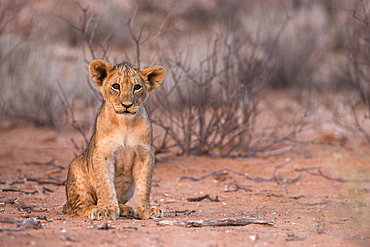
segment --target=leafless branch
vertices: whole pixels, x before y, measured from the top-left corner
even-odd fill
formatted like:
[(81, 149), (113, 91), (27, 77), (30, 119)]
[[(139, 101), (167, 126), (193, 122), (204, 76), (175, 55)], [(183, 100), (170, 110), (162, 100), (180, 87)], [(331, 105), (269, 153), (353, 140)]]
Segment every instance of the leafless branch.
[(19, 15), (21, 15), (23, 6), (21, 2), (9, 0), (4, 0), (6, 1), (2, 1), (0, 8), (0, 36), (5, 34), (14, 33), (20, 34), (20, 39), (11, 46), (13, 47), (8, 50), (9, 51), (3, 50), (0, 59), (0, 65), (4, 64), (5, 61), (8, 60), (21, 44), (29, 38), (33, 25), (32, 19), (25, 21), (26, 20), (20, 21)]
[[(260, 111), (260, 92), (265, 86), (276, 74), (276, 69), (266, 66), (271, 56), (271, 52), (264, 53), (265, 57), (257, 55), (266, 50), (264, 42), (245, 42), (251, 40), (247, 33), (242, 39), (234, 30), (229, 30), (215, 38), (209, 45), (207, 54), (197, 62), (193, 61), (194, 48), (190, 47), (186, 51), (175, 54), (173, 60), (167, 60), (172, 83), (169, 89), (163, 88), (156, 92), (156, 107), (154, 107), (152, 119), (154, 124), (162, 128), (168, 140), (180, 149), (180, 154), (191, 154), (230, 157), (250, 157), (262, 153), (272, 155), (288, 151), (291, 147), (280, 150), (281, 144), (292, 146), (296, 137), (305, 129), (306, 125), (304, 121), (292, 123), (292, 129), (285, 134), (281, 134), (281, 126), (268, 126), (261, 129), (257, 124)], [(270, 46), (276, 46), (279, 38), (290, 18), (287, 17), (276, 37), (270, 42)]]
[[(370, 28), (369, 7), (367, 1), (358, 1), (356, 8), (353, 9), (352, 14), (353, 18), (346, 24), (346, 30), (351, 37), (348, 41), (346, 48), (348, 60), (348, 66), (346, 66), (346, 75), (349, 82), (351, 83), (357, 94), (356, 102), (349, 102), (353, 119), (353, 124), (350, 129), (355, 129), (370, 143), (370, 133), (368, 130), (367, 126), (370, 120), (369, 116), (370, 114), (370, 76), (369, 72), (370, 62), (369, 63), (370, 38), (369, 34)], [(359, 117), (359, 110), (355, 108), (358, 106), (363, 106), (361, 110), (363, 117)], [(339, 124), (344, 125), (341, 120), (337, 115), (335, 119)]]
[(153, 218), (154, 222), (155, 220), (159, 225), (164, 226), (169, 225), (173, 226), (192, 227), (216, 226), (243, 226), (251, 224), (258, 224), (269, 225), (271, 226), (275, 224), (275, 222), (255, 219), (230, 219), (226, 218), (226, 219), (204, 220), (193, 221), (189, 220), (180, 221), (164, 220), (157, 218)]
[(9, 204), (14, 204), (18, 202), (18, 198), (14, 198), (6, 201), (0, 201), (0, 205)]
[(188, 215), (192, 214), (196, 212), (195, 210), (189, 210), (185, 209), (187, 210), (183, 210), (167, 211), (165, 212), (165, 216), (168, 216), (172, 214), (172, 215), (177, 216), (180, 214)]
[(250, 180), (254, 180), (259, 182), (262, 181), (266, 181), (262, 178), (257, 177), (253, 177), (247, 174), (243, 173), (240, 172), (232, 169), (226, 168), (222, 168), (224, 169), (218, 169), (220, 170), (213, 171), (199, 178), (197, 178), (190, 176), (184, 176), (180, 177), (180, 180), (185, 179), (189, 179), (193, 181), (197, 181), (197, 182), (205, 179), (211, 176), (216, 175), (220, 173), (231, 172), (237, 174), (237, 175), (245, 177)]
[(206, 195), (194, 198), (187, 198), (188, 201), (192, 202), (201, 201), (205, 199), (208, 199), (213, 202), (220, 202), (220, 199), (219, 201), (217, 194), (215, 198), (213, 198), (209, 195), (208, 194)]
[(337, 178), (333, 178), (327, 175), (322, 172), (320, 167), (308, 167), (306, 168), (298, 168), (293, 170), (296, 172), (305, 172), (311, 175), (320, 176), (328, 180), (333, 181), (344, 183), (350, 183), (348, 182), (359, 183), (369, 183), (370, 181), (370, 179), (365, 179), (361, 180), (357, 179), (351, 179)]
[(143, 46), (152, 43), (161, 35), (169, 30), (172, 25), (168, 24), (171, 15), (167, 15), (162, 22), (157, 30), (155, 34), (152, 34), (148, 33), (145, 35), (143, 34), (147, 32), (145, 25), (140, 26), (139, 30), (136, 30), (135, 25), (137, 10), (135, 10), (132, 15), (128, 19), (127, 23), (126, 23), (129, 30), (129, 34), (135, 45), (136, 61), (136, 67), (140, 69), (141, 67), (141, 61), (142, 57), (141, 57)]
[(50, 184), (60, 186), (64, 186), (66, 182), (66, 181), (61, 182), (52, 180), (42, 180), (35, 178), (26, 178), (28, 182), (29, 181), (36, 182), (41, 185), (44, 184)]
[(37, 219), (36, 218), (26, 219), (13, 218), (5, 217), (0, 217), (0, 222), (5, 223), (9, 223), (20, 224), (18, 227), (14, 228), (0, 228), (0, 231), (19, 231), (24, 229), (27, 228), (39, 229), (42, 228), (41, 222)]
[[(189, 179), (193, 181), (200, 181), (205, 179), (213, 175), (218, 175), (216, 174), (227, 172), (231, 172), (248, 179), (257, 182), (265, 182), (276, 181), (277, 183), (281, 183), (282, 179), (278, 177), (276, 172), (277, 170), (278, 169), (283, 167), (292, 161), (293, 157), (290, 157), (283, 163), (274, 167), (273, 176), (270, 178), (254, 177), (249, 175), (232, 169), (226, 168), (220, 169), (209, 173), (199, 178), (197, 178), (190, 176), (184, 176), (180, 177), (180, 180), (185, 179)], [(296, 181), (300, 178), (300, 176), (295, 178), (290, 181), (292, 183)]]
[(231, 190), (228, 188), (224, 189), (224, 192), (235, 192), (241, 190), (245, 191), (246, 192), (252, 192), (252, 190), (247, 188), (242, 187), (237, 184), (236, 185), (235, 183), (234, 188), (235, 189)]
[(30, 161), (32, 162), (25, 162), (26, 165), (44, 165), (49, 166), (55, 164), (55, 158), (52, 158), (50, 161), (44, 162)]
[(34, 212), (45, 212), (48, 210), (46, 209), (35, 209), (35, 206), (25, 206), (18, 208), (19, 211)]
[(15, 189), (2, 189), (3, 192), (17, 192), (27, 194), (25, 195), (31, 194), (35, 194), (39, 192), (38, 190), (32, 191), (33, 192), (26, 191)]
[(78, 131), (81, 135), (83, 137), (84, 143), (84, 144), (86, 144), (81, 147), (78, 146), (74, 141), (74, 139), (72, 142), (77, 150), (82, 151), (83, 151), (86, 146), (88, 145), (89, 141), (89, 140), (87, 137), (87, 135), (81, 125), (76, 121), (75, 116), (74, 110), (70, 102), (69, 101), (67, 96), (59, 80), (58, 79), (57, 83), (60, 89), (60, 90), (62, 97), (61, 101), (64, 105), (67, 112), (66, 111), (66, 116), (69, 117), (69, 118), (74, 129)]

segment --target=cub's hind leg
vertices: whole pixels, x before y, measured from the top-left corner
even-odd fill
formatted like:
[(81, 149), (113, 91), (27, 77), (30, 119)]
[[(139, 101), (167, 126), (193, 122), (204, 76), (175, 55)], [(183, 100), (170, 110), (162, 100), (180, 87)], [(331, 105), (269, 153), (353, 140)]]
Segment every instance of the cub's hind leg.
[(83, 161), (82, 157), (80, 156), (71, 162), (68, 173), (66, 188), (67, 201), (63, 208), (63, 213), (68, 214), (80, 216), (89, 216), (89, 212), (93, 209), (96, 208), (97, 200), (96, 194), (89, 183), (87, 179), (87, 175)]
[[(63, 211), (73, 215), (82, 215), (87, 216), (91, 219), (108, 219), (115, 220), (119, 215), (119, 209), (113, 186), (111, 186), (113, 178), (109, 177), (106, 167), (111, 171), (114, 165), (110, 160), (108, 163), (104, 163), (92, 172), (88, 172), (86, 162), (83, 155), (73, 160), (70, 166), (68, 175), (66, 188), (67, 202)], [(94, 185), (92, 185), (90, 181), (93, 181)]]

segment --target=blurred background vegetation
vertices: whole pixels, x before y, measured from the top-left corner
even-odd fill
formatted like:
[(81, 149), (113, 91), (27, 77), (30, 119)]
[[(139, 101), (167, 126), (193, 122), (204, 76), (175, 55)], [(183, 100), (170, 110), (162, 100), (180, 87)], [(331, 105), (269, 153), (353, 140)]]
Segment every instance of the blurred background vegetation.
[(75, 0), (1, 0), (0, 5), (0, 118), (2, 128), (13, 126), (20, 122), (30, 122), (38, 126), (57, 127), (73, 126), (85, 136), (93, 122), (96, 110), (102, 100), (90, 81), (86, 67), (92, 59), (101, 58), (113, 63), (128, 61), (141, 69), (154, 64), (166, 66), (167, 74), (164, 84), (148, 99), (147, 105), (155, 126), (156, 150), (160, 153), (174, 149), (181, 154), (201, 154), (227, 156), (253, 156), (259, 153), (284, 150), (300, 140), (299, 135), (318, 124), (336, 135), (354, 135), (370, 143), (370, 69), (370, 24), (369, 15), (370, 1), (358, 0), (351, 1), (343, 0), (201, 0), (178, 1), (164, 0), (91, 1)]

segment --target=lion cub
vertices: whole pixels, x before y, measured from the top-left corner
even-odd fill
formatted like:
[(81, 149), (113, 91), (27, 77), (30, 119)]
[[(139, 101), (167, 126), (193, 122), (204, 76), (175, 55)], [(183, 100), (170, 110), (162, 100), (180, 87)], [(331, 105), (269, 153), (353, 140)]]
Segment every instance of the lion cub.
[[(92, 79), (103, 95), (104, 101), (97, 114), (94, 133), (86, 150), (72, 161), (70, 165), (67, 179), (66, 190), (67, 201), (63, 208), (63, 213), (75, 215), (84, 215), (92, 219), (109, 219), (113, 220), (120, 216), (130, 215), (142, 219), (161, 216), (162, 212), (159, 208), (149, 206), (154, 159), (154, 153), (152, 147), (152, 126), (142, 102), (147, 98), (148, 94), (157, 88), (163, 80), (166, 70), (160, 66), (152, 66), (141, 71), (126, 62), (113, 66), (108, 62), (101, 60), (93, 60), (89, 66), (89, 72)], [(133, 197), (133, 208), (124, 204)]]

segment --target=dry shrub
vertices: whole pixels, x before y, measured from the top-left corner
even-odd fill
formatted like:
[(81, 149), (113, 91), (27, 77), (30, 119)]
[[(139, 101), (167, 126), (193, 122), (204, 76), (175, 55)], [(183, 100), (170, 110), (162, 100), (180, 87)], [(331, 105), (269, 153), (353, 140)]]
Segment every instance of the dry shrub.
[[(56, 55), (49, 47), (44, 48), (40, 44), (29, 41), (22, 44), (12, 55), (6, 63), (2, 64), (0, 70), (5, 76), (1, 82), (1, 110), (4, 117), (15, 119), (21, 119), (29, 121), (41, 126), (56, 126), (60, 125), (68, 106), (63, 104), (60, 92), (61, 88), (57, 85), (59, 81), (71, 102), (75, 99), (78, 98), (87, 100), (89, 92), (86, 88), (86, 85), (80, 82), (81, 78), (78, 77), (81, 70), (85, 70), (82, 61), (80, 66), (66, 64), (64, 58)], [(11, 42), (2, 41), (2, 47), (7, 47)]]
[[(350, 108), (353, 119), (351, 125), (346, 127), (354, 128), (362, 134), (369, 143), (370, 141), (370, 133), (369, 129), (370, 123), (370, 53), (370, 16), (368, 12), (370, 5), (368, 1), (358, 0), (355, 8), (351, 11), (349, 10), (353, 17), (349, 20), (345, 29), (347, 36), (346, 52), (348, 57), (347, 64), (345, 71), (347, 76), (346, 82), (350, 84), (355, 90), (356, 96), (351, 99), (347, 103)], [(340, 116), (341, 112), (336, 112), (336, 121), (342, 124), (348, 124), (348, 122)]]
[[(339, 15), (337, 1), (283, 0), (252, 1), (232, 0), (226, 6), (224, 1), (172, 1), (168, 0), (138, 1), (126, 1), (112, 0), (110, 4), (100, 1), (54, 1), (46, 5), (36, 1), (30, 1), (43, 10), (42, 14), (24, 15), (34, 17), (37, 25), (24, 32), (12, 22), (13, 32), (0, 33), (0, 58), (7, 58), (0, 65), (1, 85), (5, 85), (0, 93), (1, 109), (5, 116), (27, 119), (41, 125), (58, 125), (67, 114), (73, 115), (70, 110), (74, 101), (81, 101), (86, 105), (95, 105), (100, 102), (93, 95), (100, 94), (90, 83), (86, 68), (91, 59), (101, 58), (117, 63), (126, 60), (141, 68), (157, 63), (165, 65), (168, 73), (165, 83), (152, 95), (147, 105), (155, 124), (161, 127), (164, 134), (160, 139), (164, 141), (158, 151), (175, 146), (184, 154), (204, 154), (253, 156), (257, 153), (283, 146), (300, 132), (305, 124), (304, 117), (292, 118), (279, 125), (272, 121), (261, 103), (262, 92), (270, 88), (298, 88), (300, 100), (304, 106), (303, 94), (309, 96), (313, 102), (317, 101), (312, 91), (331, 88), (332, 60), (326, 59), (335, 52), (341, 54), (342, 48), (333, 51), (333, 27)], [(0, 17), (0, 28), (7, 23), (6, 13), (17, 13), (5, 12)], [(23, 5), (17, 7), (23, 11), (32, 5), (22, 1)], [(302, 107), (301, 115), (306, 117), (306, 112)], [(14, 46), (20, 40), (20, 45)]]
[[(281, 131), (285, 126), (279, 126), (272, 124), (260, 125), (260, 117), (261, 109), (259, 105), (262, 91), (274, 76), (276, 72), (273, 62), (271, 48), (276, 42), (277, 38), (261, 43), (253, 43), (251, 38), (246, 34), (242, 37), (232, 31), (227, 31), (212, 41), (203, 59), (200, 51), (190, 48), (184, 53), (177, 53), (174, 59), (169, 59), (167, 67), (169, 72), (166, 82), (156, 91), (148, 105), (154, 124), (161, 127), (164, 133), (163, 139), (169, 146), (174, 145), (179, 149), (181, 154), (215, 155), (222, 156), (253, 156), (260, 152), (270, 150), (291, 140), (301, 131), (301, 126), (295, 122), (293, 128), (287, 132)], [(162, 144), (158, 151), (163, 151), (167, 146)]]
[(283, 22), (286, 15), (290, 16), (288, 21), (275, 48), (274, 58), (278, 67), (276, 77), (271, 81), (271, 85), (276, 88), (294, 88), (303, 90), (310, 89), (328, 89), (332, 72), (327, 60), (328, 54), (328, 48), (331, 42), (330, 38), (333, 25), (331, 25), (328, 10), (325, 6), (324, 1), (306, 1), (292, 1), (291, 5), (288, 1), (277, 2), (278, 4), (264, 5), (259, 8), (255, 7), (256, 14), (262, 19), (258, 22), (258, 18), (254, 17), (249, 23), (247, 27), (251, 30), (259, 29), (262, 39), (269, 40), (275, 35), (277, 29), (277, 25)]
[[(21, 1), (10, 1), (4, 1), (0, 9), (2, 12), (0, 42), (1, 51), (0, 53), (2, 61), (0, 65), (0, 72), (1, 76), (0, 87), (0, 100), (1, 104), (0, 109), (2, 118), (17, 120), (25, 120), (40, 126), (56, 126), (60, 125), (67, 111), (68, 106), (64, 104), (60, 93), (61, 87), (68, 96), (69, 101), (72, 102), (78, 98), (83, 102), (90, 102), (91, 94), (87, 88), (86, 84), (80, 83), (81, 79), (79, 76), (80, 71), (85, 71), (84, 65), (81, 58), (79, 62), (73, 55), (73, 52), (67, 52), (56, 45), (50, 44), (49, 36), (43, 36), (39, 33), (41, 29), (38, 22), (33, 20), (34, 13), (30, 10), (28, 5)], [(61, 86), (57, 85), (59, 80)]]

